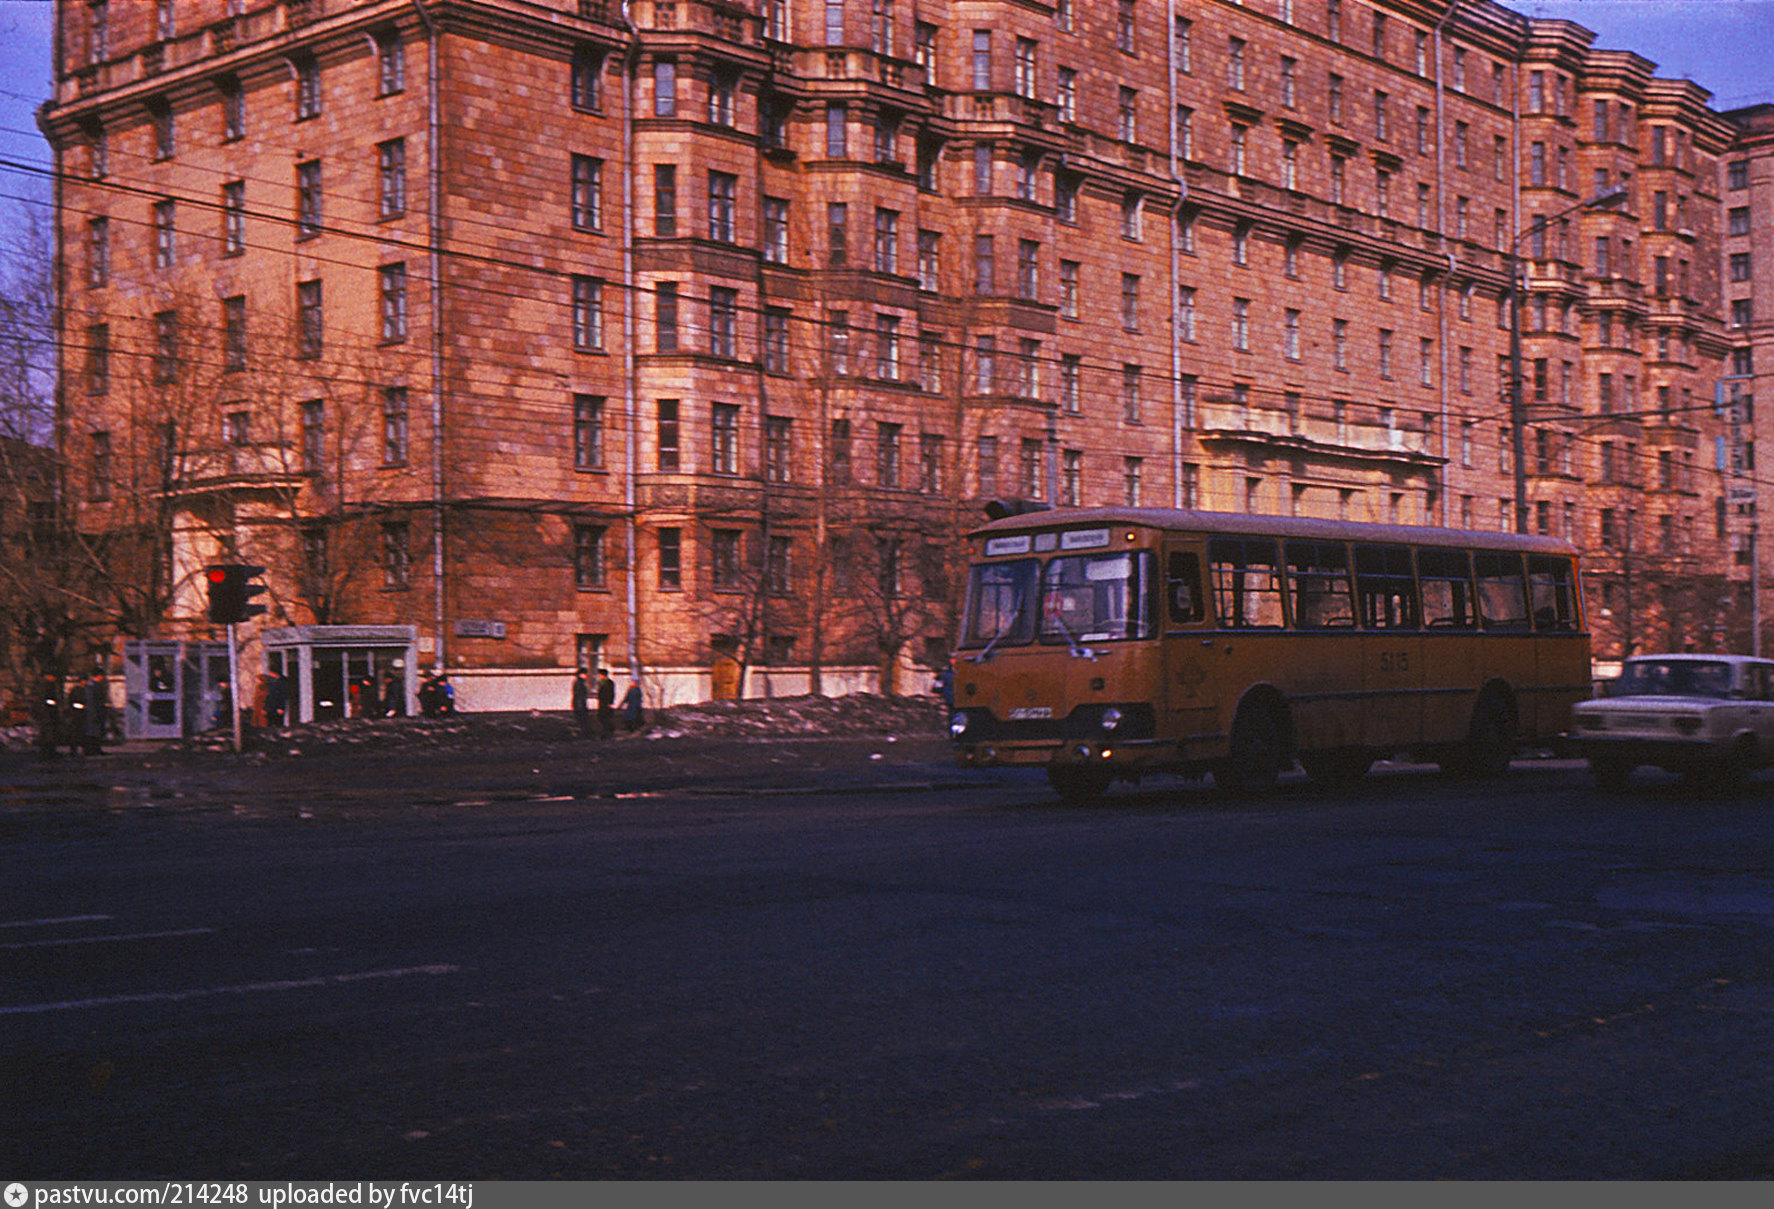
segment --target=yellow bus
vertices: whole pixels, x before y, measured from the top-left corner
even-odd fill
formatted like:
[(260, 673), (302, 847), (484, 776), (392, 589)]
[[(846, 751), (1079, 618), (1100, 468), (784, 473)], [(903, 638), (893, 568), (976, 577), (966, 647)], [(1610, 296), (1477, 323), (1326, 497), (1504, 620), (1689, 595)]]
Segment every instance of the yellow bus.
[(1521, 741), (1549, 742), (1567, 730), (1570, 708), (1591, 692), (1589, 642), (1581, 608), (1577, 552), (1560, 540), (1503, 534), (1194, 511), (1111, 507), (1029, 511), (991, 521), (970, 534), (966, 599), (955, 654), (950, 732), (964, 766), (1042, 766), (1062, 799), (1093, 801), (1114, 781), (1154, 773), (1211, 774), (1219, 787), (1237, 794), (1263, 790), (1297, 760), (1312, 779), (1339, 783), (1362, 777), (1375, 759), (1406, 753), (1473, 776), (1500, 773)]

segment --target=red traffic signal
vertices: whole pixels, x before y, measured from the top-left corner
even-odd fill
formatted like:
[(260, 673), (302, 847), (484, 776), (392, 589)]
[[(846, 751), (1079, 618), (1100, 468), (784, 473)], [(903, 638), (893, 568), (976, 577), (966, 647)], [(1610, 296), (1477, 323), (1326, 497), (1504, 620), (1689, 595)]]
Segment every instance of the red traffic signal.
[(208, 618), (213, 623), (230, 625), (267, 612), (267, 605), (251, 602), (251, 598), (267, 591), (265, 585), (249, 582), (265, 572), (265, 567), (243, 564), (216, 564), (205, 569), (208, 586)]

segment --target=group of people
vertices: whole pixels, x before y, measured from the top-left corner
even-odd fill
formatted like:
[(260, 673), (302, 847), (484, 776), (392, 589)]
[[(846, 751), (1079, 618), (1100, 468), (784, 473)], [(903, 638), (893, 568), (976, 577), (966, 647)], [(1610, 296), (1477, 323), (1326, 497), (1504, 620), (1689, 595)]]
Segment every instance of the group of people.
[(432, 717), (455, 714), (455, 692), (446, 672), (438, 670), (422, 682), (418, 695), (418, 702), (422, 716)]
[[(599, 668), (595, 685), (591, 684), (585, 668), (578, 668), (575, 673), (572, 689), (572, 711), (580, 732), (587, 737), (593, 736), (592, 703), (595, 698), (596, 734), (606, 738), (613, 737), (615, 730), (616, 686), (607, 669)], [(632, 679), (621, 703), (624, 725), (628, 734), (640, 730), (644, 722), (642, 690)]]
[(101, 672), (95, 671), (85, 678), (75, 678), (64, 687), (59, 676), (48, 674), (41, 677), (32, 704), (39, 753), (47, 758), (55, 756), (63, 743), (71, 755), (101, 753), (105, 741), (115, 737), (108, 682)]

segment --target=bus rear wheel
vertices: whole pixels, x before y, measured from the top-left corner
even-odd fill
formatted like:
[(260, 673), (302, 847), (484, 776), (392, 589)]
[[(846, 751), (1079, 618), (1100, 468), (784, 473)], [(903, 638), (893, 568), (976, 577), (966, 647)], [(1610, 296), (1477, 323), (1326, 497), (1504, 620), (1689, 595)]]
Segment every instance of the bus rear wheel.
[(1227, 760), (1215, 772), (1216, 782), (1224, 792), (1234, 796), (1244, 796), (1269, 790), (1278, 779), (1285, 757), (1282, 726), (1273, 709), (1266, 704), (1248, 703), (1239, 709), (1234, 721)]
[(1517, 726), (1513, 707), (1502, 692), (1492, 691), (1483, 695), (1475, 708), (1469, 731), (1469, 738), (1457, 761), (1457, 772), (1469, 777), (1487, 779), (1504, 775), (1515, 751)]
[(1050, 766), (1047, 771), (1049, 783), (1065, 804), (1077, 806), (1093, 805), (1100, 802), (1112, 779), (1107, 771), (1090, 766)]

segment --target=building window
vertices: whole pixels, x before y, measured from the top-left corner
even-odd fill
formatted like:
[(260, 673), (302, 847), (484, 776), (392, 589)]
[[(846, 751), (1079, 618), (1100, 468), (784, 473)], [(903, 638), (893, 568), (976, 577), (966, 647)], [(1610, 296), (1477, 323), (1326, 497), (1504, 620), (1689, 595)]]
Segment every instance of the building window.
[(773, 483), (789, 483), (792, 479), (792, 420), (786, 417), (766, 417), (764, 427), (764, 459), (766, 481)]
[(842, 103), (828, 103), (825, 108), (826, 128), (826, 157), (830, 159), (841, 159), (847, 156), (847, 106)]
[(384, 266), (378, 270), (382, 328), (382, 341), (389, 342), (405, 340), (407, 333), (408, 300), (406, 267), (403, 262)]
[(939, 495), (943, 490), (943, 460), (944, 440), (941, 435), (926, 433), (919, 436), (919, 492), (929, 495)]
[(1232, 346), (1235, 351), (1250, 352), (1249, 335), (1249, 318), (1250, 300), (1242, 298), (1234, 298), (1232, 309)]
[(176, 139), (174, 111), (169, 100), (157, 98), (147, 103), (153, 138), (153, 155), (155, 160), (168, 160), (176, 154)]
[(659, 399), (656, 404), (656, 467), (659, 472), (673, 473), (681, 469), (680, 423), (679, 399)]
[(709, 302), (709, 316), (710, 354), (716, 357), (731, 358), (736, 355), (736, 336), (738, 305), (738, 290), (726, 287), (711, 287)]
[(243, 254), (245, 249), (245, 205), (243, 181), (234, 181), (222, 185), (222, 255), (234, 256)]
[(245, 369), (247, 361), (246, 334), (246, 299), (243, 294), (224, 298), (222, 302), (223, 320), (223, 336), (222, 343), (223, 367), (225, 371), (237, 372)]
[(1060, 399), (1063, 410), (1069, 414), (1081, 414), (1081, 395), (1080, 384), (1082, 359), (1080, 354), (1063, 354), (1060, 363)]
[(1749, 162), (1745, 160), (1736, 160), (1727, 163), (1727, 187), (1732, 190), (1742, 190), (1749, 188)]
[(322, 204), (321, 165), (319, 160), (310, 160), (296, 164), (297, 219), (296, 230), (296, 239), (309, 239), (320, 235), (322, 224)]
[(733, 242), (737, 176), (728, 173), (712, 171), (708, 174), (708, 239), (718, 242)]
[(1751, 299), (1745, 298), (1733, 300), (1730, 304), (1730, 326), (1734, 328), (1747, 328), (1751, 325), (1753, 318), (1753, 305)]
[(653, 74), (654, 94), (654, 117), (671, 118), (676, 117), (677, 64), (675, 59), (663, 58), (655, 61)]
[(387, 386), (382, 391), (383, 443), (382, 463), (386, 466), (401, 466), (406, 464), (408, 456), (408, 388), (404, 386)]
[(927, 393), (939, 393), (942, 388), (942, 345), (940, 333), (926, 331), (920, 333), (918, 374), (920, 390)]
[(154, 381), (162, 385), (177, 380), (179, 365), (179, 335), (178, 314), (176, 310), (163, 310), (154, 314), (155, 340), (152, 368)]
[(1033, 98), (1036, 94), (1036, 66), (1037, 44), (1033, 39), (1018, 37), (1016, 41), (1013, 86), (1016, 95), (1026, 98)]
[(824, 46), (839, 47), (844, 46), (844, 0), (824, 0)]
[(925, 85), (934, 86), (936, 79), (936, 53), (937, 27), (928, 23), (919, 21), (914, 23), (914, 35), (913, 60)]
[(833, 311), (829, 313), (827, 325), (830, 371), (833, 376), (845, 376), (850, 374), (850, 335), (848, 311)]
[(764, 227), (764, 255), (767, 262), (779, 264), (788, 264), (788, 200), (766, 196), (763, 207)]
[(828, 268), (841, 268), (847, 266), (848, 226), (848, 204), (841, 202), (828, 203), (827, 240)]
[(790, 312), (780, 308), (767, 308), (764, 314), (763, 333), (763, 352), (764, 368), (767, 373), (788, 374), (791, 368), (789, 348), (789, 324)]
[(710, 471), (716, 474), (733, 475), (738, 473), (739, 406), (714, 402), (711, 406), (710, 419)]
[(296, 76), (295, 93), (295, 116), (298, 121), (318, 117), (321, 112), (321, 79), (318, 61), (310, 54), (302, 54), (297, 57), (294, 64)]
[[(769, 539), (764, 570), (765, 590), (772, 596), (786, 597), (792, 593), (792, 538), (773, 534)], [(773, 651), (769, 657), (772, 663), (786, 663), (791, 657), (790, 648), (785, 644), (782, 649)], [(793, 642), (786, 636), (772, 635), (772, 644)]]
[(996, 344), (995, 337), (987, 335), (977, 337), (975, 349), (975, 393), (983, 395), (994, 393), (995, 388), (995, 356)]
[(655, 236), (662, 238), (675, 237), (677, 208), (675, 164), (657, 164), (654, 169), (654, 189), (655, 199), (654, 214)]
[(681, 530), (677, 527), (661, 527), (657, 533), (658, 585), (660, 589), (674, 591), (682, 588), (682, 557)]
[(573, 397), (573, 444), (575, 469), (595, 471), (604, 469), (604, 416), (605, 400), (603, 396), (575, 393)]
[(108, 390), (109, 376), (109, 324), (89, 325), (86, 334), (86, 378), (88, 393), (101, 394)]
[(1036, 241), (1022, 238), (1018, 244), (1017, 291), (1019, 299), (1037, 302), (1039, 290), (1038, 268), (1040, 244)]
[(1248, 128), (1234, 123), (1231, 128), (1229, 143), (1229, 171), (1236, 176), (1248, 176), (1247, 151)]
[(1378, 375), (1383, 379), (1391, 380), (1393, 376), (1392, 354), (1394, 333), (1387, 329), (1380, 329), (1378, 333)]
[(297, 283), (298, 340), (298, 356), (309, 359), (319, 357), (323, 351), (324, 339), (324, 321), (322, 284), (321, 280), (310, 280)]
[(379, 178), (379, 211), (382, 218), (394, 217), (404, 213), (406, 206), (406, 163), (404, 139), (397, 138), (378, 144)]
[(708, 83), (707, 120), (712, 125), (731, 127), (734, 122), (734, 96), (736, 89), (736, 78), (730, 71), (718, 69), (711, 71)]
[(878, 207), (875, 209), (874, 254), (874, 267), (876, 272), (892, 275), (897, 273), (897, 227), (899, 212)]
[(678, 305), (679, 301), (678, 282), (662, 282), (655, 283), (654, 291), (656, 351), (663, 353), (676, 352), (679, 347), (678, 320), (679, 312)]
[(410, 584), (411, 559), (410, 540), (410, 526), (405, 522), (390, 522), (381, 525), (383, 571), (385, 588), (395, 590), (406, 589)]
[(306, 474), (318, 474), (322, 472), (324, 463), (324, 439), (325, 435), (324, 402), (320, 400), (310, 400), (300, 403), (302, 433), (301, 456), (301, 471)]
[(983, 434), (978, 438), (977, 449), (977, 484), (979, 497), (987, 498), (997, 495), (999, 487), (998, 460), (998, 437)]
[(569, 87), (571, 105), (577, 110), (594, 111), (601, 107), (601, 80), (604, 62), (604, 54), (590, 47), (576, 47), (571, 63)]
[(245, 94), (238, 80), (232, 77), (226, 77), (217, 84), (220, 95), (222, 122), (222, 137), (224, 142), (235, 141), (245, 136)]
[(1140, 275), (1123, 272), (1121, 276), (1121, 318), (1123, 330), (1130, 331), (1140, 331)]
[(88, 484), (88, 499), (94, 502), (103, 502), (110, 498), (113, 473), (111, 437), (108, 432), (101, 431), (90, 434), (90, 474)]
[(994, 237), (990, 235), (976, 235), (974, 249), (975, 271), (975, 293), (985, 297), (995, 293), (995, 244)]
[(597, 231), (603, 228), (602, 189), (603, 160), (574, 153), (571, 157), (570, 213), (572, 225), (579, 230)]
[(1117, 50), (1131, 54), (1136, 53), (1136, 29), (1134, 0), (1117, 0), (1116, 33)]
[(176, 258), (176, 202), (172, 199), (163, 199), (155, 203), (152, 210), (154, 233), (154, 266), (159, 269), (168, 269), (174, 266)]
[(939, 287), (939, 262), (940, 234), (932, 230), (919, 230), (918, 235), (918, 280), (920, 289), (934, 293)]
[(1137, 123), (1138, 91), (1130, 87), (1121, 86), (1118, 93), (1118, 106), (1117, 129), (1118, 138), (1124, 142), (1136, 142), (1138, 137)]
[(900, 485), (900, 443), (903, 426), (896, 423), (877, 423), (876, 480), (878, 486), (885, 489), (897, 489)]
[(574, 348), (583, 351), (601, 351), (604, 346), (604, 322), (602, 292), (603, 283), (600, 279), (574, 274), (572, 281), (571, 323)]
[(1079, 318), (1079, 285), (1080, 261), (1061, 260), (1059, 264), (1060, 314), (1061, 318), (1074, 319)]
[(1299, 361), (1301, 356), (1300, 341), (1301, 311), (1289, 308), (1284, 315), (1284, 355), (1288, 360)]
[(602, 526), (575, 524), (573, 528), (573, 562), (575, 587), (581, 589), (600, 589), (605, 587), (605, 541), (606, 529)]
[(829, 460), (830, 481), (835, 484), (848, 484), (851, 479), (852, 451), (852, 435), (850, 421), (843, 418), (833, 419), (830, 427)]
[(396, 30), (383, 30), (375, 35), (377, 58), (378, 94), (384, 96), (402, 92), (405, 86), (405, 61), (404, 46)]
[(1143, 503), (1143, 457), (1129, 457), (1123, 458), (1124, 504), (1129, 507), (1140, 507)]
[(1121, 233), (1123, 238), (1138, 241), (1143, 238), (1143, 207), (1144, 195), (1135, 189), (1124, 193), (1121, 212)]
[(876, 315), (876, 378), (885, 381), (899, 381), (901, 374), (900, 317), (892, 315)]
[(102, 288), (108, 284), (110, 263), (109, 250), (109, 223), (106, 217), (96, 217), (88, 220), (87, 251), (87, 283), (90, 288)]
[(1039, 439), (1025, 438), (1021, 442), (1021, 489), (1024, 496), (1030, 499), (1045, 499), (1043, 443)]
[(1136, 364), (1123, 364), (1121, 376), (1121, 396), (1123, 419), (1130, 423), (1141, 423), (1143, 418), (1141, 389), (1143, 372), (1142, 367)]
[(1057, 74), (1056, 100), (1061, 122), (1074, 123), (1077, 118), (1077, 73), (1075, 69), (1067, 67), (1060, 67)]

